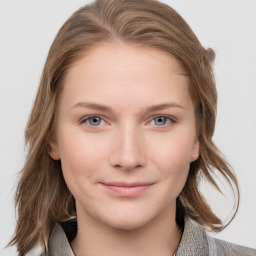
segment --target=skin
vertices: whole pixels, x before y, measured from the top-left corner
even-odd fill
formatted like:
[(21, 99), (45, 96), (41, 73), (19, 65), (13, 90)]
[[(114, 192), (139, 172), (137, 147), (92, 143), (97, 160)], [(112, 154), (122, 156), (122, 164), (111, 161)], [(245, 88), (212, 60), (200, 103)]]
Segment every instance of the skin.
[[(188, 175), (190, 163), (198, 159), (199, 149), (199, 143), (196, 136), (194, 108), (188, 91), (189, 77), (185, 75), (178, 62), (171, 56), (157, 49), (134, 46), (121, 43), (101, 43), (88, 52), (78, 61), (72, 65), (67, 74), (58, 107), (56, 130), (56, 136), (50, 141), (51, 149), (51, 157), (56, 160), (60, 159), (65, 180), (76, 201), (78, 228), (77, 237), (70, 243), (76, 256), (104, 255), (119, 256), (137, 256), (173, 255), (178, 245), (181, 235), (181, 228), (175, 223), (176, 199), (184, 187)], [(140, 195), (131, 197), (120, 196), (105, 188), (101, 183), (120, 182), (141, 182), (153, 184)], [(88, 102), (108, 106), (112, 112), (87, 107), (83, 102)], [(157, 110), (145, 112), (146, 107), (170, 102), (171, 106)], [(98, 119), (88, 118), (88, 115), (98, 116)]]

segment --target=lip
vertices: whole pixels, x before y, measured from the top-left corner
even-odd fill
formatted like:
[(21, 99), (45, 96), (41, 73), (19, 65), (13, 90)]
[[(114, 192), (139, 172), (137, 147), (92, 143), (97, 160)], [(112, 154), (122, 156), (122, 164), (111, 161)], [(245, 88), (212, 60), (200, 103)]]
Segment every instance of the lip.
[(115, 182), (112, 182), (108, 183), (100, 183), (103, 187), (112, 193), (113, 193), (120, 196), (127, 197), (133, 197), (138, 196), (142, 194), (154, 184), (155, 183), (133, 183)]

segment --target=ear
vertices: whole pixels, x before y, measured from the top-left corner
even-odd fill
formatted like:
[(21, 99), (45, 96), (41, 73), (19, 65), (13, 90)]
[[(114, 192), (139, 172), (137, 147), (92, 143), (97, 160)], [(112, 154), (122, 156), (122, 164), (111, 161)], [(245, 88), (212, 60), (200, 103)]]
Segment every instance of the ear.
[(56, 160), (60, 160), (60, 157), (58, 145), (57, 141), (56, 136), (52, 135), (51, 137), (50, 135), (50, 138), (48, 142), (49, 146), (49, 155), (50, 155), (52, 159)]
[(196, 141), (194, 143), (191, 154), (191, 161), (189, 162), (192, 162), (198, 159), (199, 155), (199, 148), (200, 148), (198, 139), (196, 139)]

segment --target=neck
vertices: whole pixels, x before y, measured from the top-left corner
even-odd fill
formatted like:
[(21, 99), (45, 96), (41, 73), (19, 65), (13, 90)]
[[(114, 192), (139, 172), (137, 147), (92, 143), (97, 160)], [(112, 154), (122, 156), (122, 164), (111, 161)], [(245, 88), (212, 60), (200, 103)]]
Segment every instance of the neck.
[(76, 256), (98, 256), (102, 255), (107, 256), (120, 256), (118, 255), (127, 256), (153, 256), (157, 255), (168, 256), (172, 256), (175, 252), (178, 246), (181, 236), (182, 231), (175, 221), (175, 213), (176, 207), (175, 206), (171, 206), (148, 224), (134, 230), (122, 230), (107, 226), (101, 222), (101, 223), (91, 218), (91, 216), (77, 216), (78, 226), (78, 230), (76, 238), (71, 243), (72, 248)]

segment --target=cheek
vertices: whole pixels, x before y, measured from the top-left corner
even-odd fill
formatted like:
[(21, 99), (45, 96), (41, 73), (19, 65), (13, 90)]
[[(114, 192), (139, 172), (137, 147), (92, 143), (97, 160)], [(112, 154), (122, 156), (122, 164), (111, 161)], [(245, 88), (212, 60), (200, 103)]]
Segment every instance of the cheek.
[(160, 146), (156, 147), (152, 144), (157, 144), (155, 143), (151, 143), (151, 150), (150, 152), (153, 163), (157, 166), (159, 170), (165, 178), (169, 176), (176, 177), (181, 175), (183, 176), (187, 174), (189, 169), (193, 145), (193, 141), (190, 134), (185, 132), (181, 133), (173, 133), (168, 136), (160, 138), (160, 137), (156, 138), (157, 143)]
[[(100, 165), (105, 157), (106, 147), (106, 142), (104, 143), (105, 140), (95, 139), (95, 135), (86, 134), (82, 132), (69, 130), (71, 131), (60, 132), (59, 146), (62, 168), (64, 175), (72, 176), (78, 178), (81, 176), (85, 176), (89, 177), (94, 175), (98, 170)], [(68, 136), (64, 135), (68, 134)]]
[(178, 133), (173, 134), (174, 136), (170, 135), (162, 139), (158, 138), (158, 142), (161, 142), (161, 147), (160, 145), (156, 151), (155, 146), (151, 151), (151, 158), (153, 163), (155, 167), (158, 171), (160, 175), (162, 196), (163, 200), (167, 200), (172, 203), (179, 195), (184, 187), (188, 176), (190, 165), (191, 151), (193, 144), (190, 134), (182, 133), (180, 137)]

